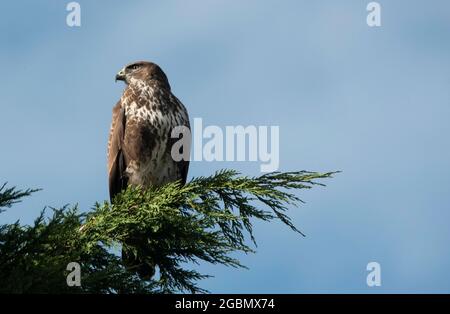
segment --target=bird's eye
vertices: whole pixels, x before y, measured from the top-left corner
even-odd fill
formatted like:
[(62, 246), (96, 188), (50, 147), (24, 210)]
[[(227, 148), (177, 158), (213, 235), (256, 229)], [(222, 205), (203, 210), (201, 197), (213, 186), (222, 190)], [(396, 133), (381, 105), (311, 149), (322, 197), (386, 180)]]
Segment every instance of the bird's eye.
[(130, 65), (129, 68), (131, 70), (135, 70), (139, 68), (139, 64), (132, 64), (134, 65)]

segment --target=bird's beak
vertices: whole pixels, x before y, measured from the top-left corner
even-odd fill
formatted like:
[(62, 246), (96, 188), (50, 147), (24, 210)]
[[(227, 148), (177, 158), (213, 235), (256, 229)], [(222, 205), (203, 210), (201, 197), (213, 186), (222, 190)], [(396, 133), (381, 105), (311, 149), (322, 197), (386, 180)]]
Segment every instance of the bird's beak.
[(116, 75), (115, 78), (116, 83), (118, 80), (125, 81), (125, 69), (121, 69)]

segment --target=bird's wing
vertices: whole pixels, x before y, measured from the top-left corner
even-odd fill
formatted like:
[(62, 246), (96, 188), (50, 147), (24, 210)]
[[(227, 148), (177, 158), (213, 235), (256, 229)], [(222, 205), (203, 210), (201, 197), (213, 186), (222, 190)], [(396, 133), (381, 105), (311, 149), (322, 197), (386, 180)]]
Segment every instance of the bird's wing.
[[(190, 160), (183, 160), (183, 159), (175, 163), (178, 170), (179, 175), (179, 179), (180, 179), (183, 186), (186, 183)], [(169, 138), (169, 147), (172, 147), (177, 140), (178, 142), (178, 138)], [(189, 149), (190, 151), (190, 147), (184, 147), (184, 146), (180, 149), (184, 150), (185, 149)], [(180, 151), (181, 154), (183, 154), (183, 151)]]
[[(176, 163), (176, 165), (180, 174), (181, 182), (184, 185), (186, 183), (189, 166), (190, 161), (189, 160), (182, 160)], [(190, 129), (189, 120), (186, 120), (184, 125)], [(188, 150), (189, 153), (190, 151), (191, 145), (188, 146), (190, 147), (182, 147), (183, 151), (184, 149)], [(185, 152), (181, 151), (180, 153), (182, 154)], [(189, 144), (191, 141), (191, 139), (189, 139)], [(188, 136), (186, 135), (188, 134), (184, 135), (182, 136)]]
[(188, 171), (189, 167), (189, 161), (179, 161), (178, 164), (179, 170), (181, 174), (182, 181), (181, 181), (183, 185), (186, 184)]
[(108, 164), (109, 186), (110, 199), (112, 200), (116, 194), (120, 193), (127, 185), (127, 179), (125, 175), (126, 163), (123, 148), (123, 144), (125, 124), (125, 113), (120, 101), (119, 101), (113, 109), (112, 122), (109, 136), (108, 147)]
[[(171, 97), (171, 101), (176, 102), (177, 104), (181, 109), (180, 116), (181, 120), (180, 124), (185, 126), (190, 129), (189, 117), (187, 111), (185, 107), (177, 97), (172, 94)], [(188, 160), (182, 160), (178, 162), (177, 163), (178, 171), (180, 174), (181, 182), (183, 185), (186, 183), (190, 160), (189, 162), (189, 158)], [(169, 142), (171, 147), (178, 139), (169, 137), (170, 141)], [(191, 145), (191, 139), (189, 139), (189, 147), (183, 147), (183, 149), (187, 149), (190, 153)], [(183, 152), (179, 152), (182, 153), (183, 155)]]

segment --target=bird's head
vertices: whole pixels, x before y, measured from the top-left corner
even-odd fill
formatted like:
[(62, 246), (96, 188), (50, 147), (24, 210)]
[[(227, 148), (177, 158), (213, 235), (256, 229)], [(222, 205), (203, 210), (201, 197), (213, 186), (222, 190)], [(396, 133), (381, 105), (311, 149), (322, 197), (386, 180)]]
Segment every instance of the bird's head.
[(118, 72), (115, 77), (116, 81), (120, 80), (125, 82), (127, 84), (131, 84), (134, 82), (141, 82), (149, 84), (154, 83), (161, 85), (170, 89), (170, 86), (167, 77), (160, 67), (156, 64), (151, 62), (143, 61), (137, 61), (127, 65)]

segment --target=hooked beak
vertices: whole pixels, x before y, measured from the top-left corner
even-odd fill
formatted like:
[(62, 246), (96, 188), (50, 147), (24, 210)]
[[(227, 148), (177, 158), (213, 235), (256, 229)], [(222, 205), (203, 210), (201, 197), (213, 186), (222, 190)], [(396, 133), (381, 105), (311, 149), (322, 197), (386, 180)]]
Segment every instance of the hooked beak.
[(116, 75), (115, 78), (116, 83), (118, 80), (125, 81), (125, 69), (121, 69)]

